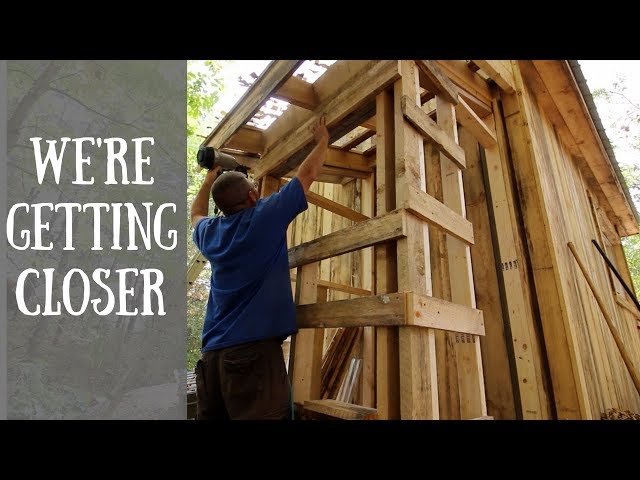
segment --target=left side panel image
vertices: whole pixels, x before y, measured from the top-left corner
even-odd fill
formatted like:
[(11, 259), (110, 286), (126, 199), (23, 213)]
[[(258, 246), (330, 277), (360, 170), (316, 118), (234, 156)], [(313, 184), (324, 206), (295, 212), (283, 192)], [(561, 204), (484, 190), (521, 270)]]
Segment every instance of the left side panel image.
[(6, 82), (0, 86), (6, 95), (6, 146), (3, 150), (6, 234), (6, 301), (0, 314), (6, 317), (6, 363), (0, 359), (6, 368), (6, 419), (185, 419), (187, 415), (187, 337), (186, 276), (189, 229), (187, 222), (187, 112), (187, 61), (132, 61), (80, 60), (6, 61)]

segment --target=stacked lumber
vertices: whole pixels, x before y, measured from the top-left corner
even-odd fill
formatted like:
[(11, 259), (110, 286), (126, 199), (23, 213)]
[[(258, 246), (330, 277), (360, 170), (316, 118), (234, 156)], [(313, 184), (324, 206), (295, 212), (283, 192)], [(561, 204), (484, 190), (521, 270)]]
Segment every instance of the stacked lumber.
[(321, 399), (336, 399), (343, 379), (347, 373), (349, 362), (359, 344), (362, 334), (362, 328), (340, 328), (333, 338), (329, 347), (323, 358), (321, 380)]

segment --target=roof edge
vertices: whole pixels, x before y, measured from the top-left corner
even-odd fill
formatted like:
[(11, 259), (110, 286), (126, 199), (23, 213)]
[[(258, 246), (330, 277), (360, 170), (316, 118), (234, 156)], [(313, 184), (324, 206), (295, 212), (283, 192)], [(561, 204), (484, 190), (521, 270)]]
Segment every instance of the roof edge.
[(620, 183), (621, 187), (637, 223), (640, 224), (640, 216), (629, 191), (628, 187), (615, 156), (613, 149), (603, 126), (592, 95), (587, 83), (586, 79), (577, 60), (567, 60), (569, 66), (574, 76), (579, 89), (587, 107), (600, 139), (604, 147), (610, 162)]

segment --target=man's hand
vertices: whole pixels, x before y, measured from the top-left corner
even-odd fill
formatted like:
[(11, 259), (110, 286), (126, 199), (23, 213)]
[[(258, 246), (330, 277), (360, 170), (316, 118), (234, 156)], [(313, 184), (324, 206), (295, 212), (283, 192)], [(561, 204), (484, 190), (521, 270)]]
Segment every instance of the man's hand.
[(328, 144), (329, 136), (328, 131), (326, 127), (326, 121), (325, 117), (321, 117), (318, 121), (313, 127), (313, 132), (315, 140), (318, 144), (323, 143), (326, 145)]
[(326, 152), (328, 147), (329, 135), (326, 126), (326, 119), (322, 116), (313, 127), (313, 134), (317, 144), (301, 164), (297, 171), (296, 176), (302, 185), (305, 193), (309, 191), (310, 186), (319, 174), (326, 158)]

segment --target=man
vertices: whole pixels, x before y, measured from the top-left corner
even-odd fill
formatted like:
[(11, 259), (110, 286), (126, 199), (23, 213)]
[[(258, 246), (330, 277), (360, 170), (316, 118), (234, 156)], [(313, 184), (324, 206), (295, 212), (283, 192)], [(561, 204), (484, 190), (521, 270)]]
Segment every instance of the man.
[[(281, 346), (283, 340), (298, 331), (295, 316), (295, 307), (291, 292), (286, 239), (287, 226), (297, 215), (307, 209), (306, 193), (318, 175), (326, 157), (329, 136), (323, 117), (313, 128), (316, 145), (299, 167), (296, 176), (278, 192), (261, 200), (255, 185), (239, 172), (226, 172), (218, 176), (219, 167), (210, 170), (191, 207), (191, 221), (194, 228), (193, 240), (212, 267), (211, 285), (202, 337), (202, 356), (196, 365), (197, 419), (292, 419), (291, 391)], [(208, 217), (208, 197), (210, 189), (215, 204), (225, 216)]]

